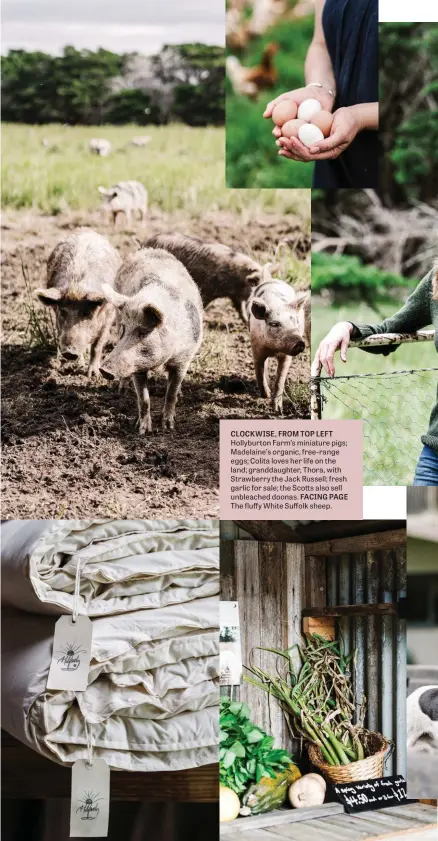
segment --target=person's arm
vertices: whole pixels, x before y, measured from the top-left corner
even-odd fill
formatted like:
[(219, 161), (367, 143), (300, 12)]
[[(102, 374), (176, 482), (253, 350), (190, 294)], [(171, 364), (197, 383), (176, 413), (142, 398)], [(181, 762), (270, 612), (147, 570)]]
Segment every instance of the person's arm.
[[(310, 85), (314, 83), (322, 84), (325, 92), (333, 92), (330, 95), (330, 106), (326, 110), (332, 110), (336, 93), (336, 83), (333, 69), (326, 43), (323, 29), (322, 18), (323, 8), (325, 4), (325, 0), (315, 0), (315, 21), (313, 38), (308, 50), (305, 62), (305, 77), (306, 85)], [(321, 89), (315, 87), (312, 92)]]
[(352, 335), (352, 339), (361, 339), (371, 335), (386, 333), (413, 333), (431, 324), (431, 294), (432, 272), (429, 272), (416, 287), (404, 304), (394, 315), (375, 325), (366, 324), (358, 325), (352, 322), (354, 329)]
[[(322, 23), (322, 11), (326, 0), (315, 0), (315, 14), (314, 35), (308, 50), (305, 62), (305, 78), (306, 86), (289, 91), (280, 95), (268, 103), (263, 114), (264, 118), (271, 118), (274, 107), (280, 102), (290, 99), (300, 105), (305, 99), (314, 98), (320, 102), (323, 110), (333, 111), (336, 89), (334, 74), (324, 35)], [(281, 130), (276, 126), (272, 133), (278, 138), (281, 134)], [(312, 83), (319, 83), (315, 87)]]
[[(431, 324), (431, 288), (433, 272), (429, 272), (418, 285), (406, 301), (403, 307), (392, 316), (377, 324), (357, 324), (353, 322), (338, 322), (321, 342), (315, 356), (315, 361), (321, 364), (329, 376), (335, 376), (334, 354), (339, 349), (342, 362), (347, 362), (347, 349), (351, 340), (358, 340), (366, 338), (371, 335), (386, 333), (413, 333)], [(383, 346), (381, 348), (363, 349), (384, 354), (396, 349), (396, 345), (389, 347)]]

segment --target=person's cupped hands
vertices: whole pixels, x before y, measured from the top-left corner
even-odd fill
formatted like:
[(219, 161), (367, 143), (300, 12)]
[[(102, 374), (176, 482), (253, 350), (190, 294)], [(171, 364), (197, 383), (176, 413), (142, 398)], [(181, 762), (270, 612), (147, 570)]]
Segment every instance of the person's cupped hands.
[(320, 160), (331, 160), (339, 157), (352, 142), (360, 130), (360, 125), (352, 109), (348, 107), (343, 107), (335, 111), (332, 125), (329, 136), (308, 149), (298, 138), (287, 138), (278, 133), (273, 134), (277, 137), (276, 144), (279, 148), (279, 155), (294, 160), (306, 162), (312, 162)]
[[(303, 87), (282, 94), (270, 101), (267, 105), (262, 116), (267, 119), (271, 118), (275, 106), (282, 102), (290, 100), (294, 101), (298, 106), (303, 102), (309, 98), (316, 99), (320, 102), (322, 109), (332, 112), (334, 100), (332, 96), (324, 88), (312, 87)], [(281, 136), (281, 127), (275, 126), (272, 133), (278, 140)]]

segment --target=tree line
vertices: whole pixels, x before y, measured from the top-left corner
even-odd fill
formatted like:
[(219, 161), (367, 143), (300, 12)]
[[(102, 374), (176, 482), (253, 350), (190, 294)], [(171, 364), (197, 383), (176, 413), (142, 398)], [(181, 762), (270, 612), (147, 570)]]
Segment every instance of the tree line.
[(427, 202), (438, 197), (438, 23), (384, 23), (379, 25), (380, 74), (380, 133), (382, 144), (380, 171), (381, 193), (387, 205), (409, 204), (413, 199)]
[(163, 124), (173, 120), (196, 126), (222, 124), (224, 120), (224, 56), (222, 48), (195, 43), (165, 46), (155, 56), (143, 56), (137, 53), (117, 54), (102, 48), (95, 51), (77, 49), (68, 45), (59, 57), (38, 51), (30, 52), (20, 49), (10, 50), (2, 60), (2, 115), (4, 121), (37, 124), (59, 122), (74, 125), (88, 125), (137, 123), (138, 125)]

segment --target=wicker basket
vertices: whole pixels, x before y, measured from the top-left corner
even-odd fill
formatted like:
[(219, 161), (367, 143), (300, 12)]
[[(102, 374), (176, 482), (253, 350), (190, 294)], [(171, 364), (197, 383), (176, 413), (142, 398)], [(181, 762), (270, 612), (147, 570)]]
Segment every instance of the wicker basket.
[(330, 782), (339, 784), (369, 779), (376, 779), (383, 776), (384, 757), (389, 744), (387, 740), (380, 734), (366, 730), (362, 735), (362, 742), (365, 748), (366, 758), (346, 765), (332, 766), (326, 763), (319, 747), (314, 744), (308, 744), (308, 753), (312, 764), (318, 768)]

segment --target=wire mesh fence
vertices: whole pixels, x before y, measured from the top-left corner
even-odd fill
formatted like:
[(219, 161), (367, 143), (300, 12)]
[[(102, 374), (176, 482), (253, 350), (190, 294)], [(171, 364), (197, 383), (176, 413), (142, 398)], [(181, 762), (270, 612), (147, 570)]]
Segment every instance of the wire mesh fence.
[[(431, 411), (437, 399), (438, 368), (420, 368), (379, 373), (329, 377), (312, 376), (312, 418), (358, 419), (363, 421), (363, 480), (365, 485), (408, 485), (412, 484), (416, 464), (422, 447), (421, 436), (427, 432)], [(425, 341), (434, 337), (432, 333), (423, 336)], [(387, 344), (395, 343), (392, 334)], [(414, 341), (412, 336), (401, 341)], [(360, 348), (365, 343), (356, 343)]]

